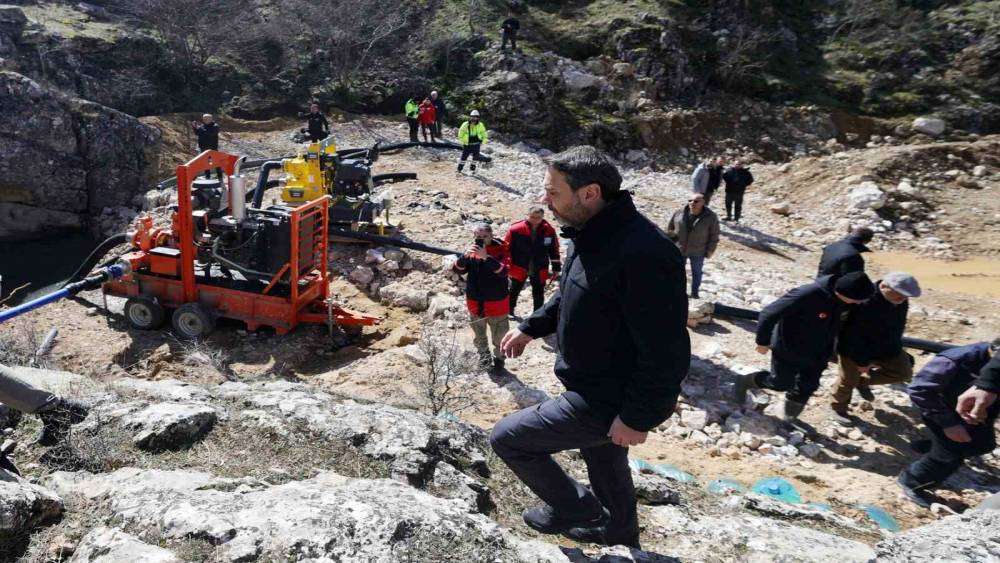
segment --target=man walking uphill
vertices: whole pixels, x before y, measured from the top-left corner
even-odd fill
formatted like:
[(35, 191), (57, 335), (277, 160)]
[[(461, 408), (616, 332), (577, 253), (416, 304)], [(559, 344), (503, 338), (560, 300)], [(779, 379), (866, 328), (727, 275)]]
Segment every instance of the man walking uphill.
[(720, 231), (719, 220), (715, 213), (706, 207), (704, 194), (699, 193), (692, 193), (689, 197), (687, 205), (673, 215), (668, 225), (668, 235), (675, 240), (683, 256), (690, 261), (692, 274), (691, 291), (691, 297), (698, 300), (705, 259), (712, 257), (716, 250), (719, 241)]
[(726, 221), (739, 221), (742, 216), (743, 199), (747, 188), (755, 181), (749, 170), (742, 165), (741, 161), (738, 160), (733, 162), (733, 166), (724, 172), (722, 176), (725, 186), (725, 193)]
[(518, 297), (526, 282), (530, 280), (533, 300), (533, 311), (541, 308), (544, 303), (544, 289), (550, 275), (549, 268), (550, 262), (554, 273), (558, 274), (561, 269), (558, 238), (555, 230), (544, 218), (544, 208), (537, 206), (531, 208), (527, 219), (513, 224), (504, 239), (510, 254), (509, 275), (511, 280), (510, 301), (510, 313), (514, 315)]
[(742, 403), (749, 388), (762, 388), (785, 392), (784, 420), (793, 425), (809, 399), (819, 387), (820, 378), (831, 356), (841, 319), (841, 313), (845, 305), (861, 303), (871, 297), (875, 288), (867, 276), (859, 271), (838, 278), (831, 276), (819, 277), (815, 282), (796, 288), (763, 309), (760, 314), (756, 336), (757, 350), (761, 355), (771, 351), (771, 370), (740, 375), (736, 383), (735, 393), (737, 402)]
[[(494, 450), (545, 504), (523, 512), (525, 524), (545, 534), (563, 534), (578, 541), (638, 546), (639, 534), (635, 493), (628, 462), (628, 447), (645, 442), (648, 431), (672, 415), (690, 360), (690, 343), (686, 327), (687, 311), (683, 258), (664, 233), (637, 211), (629, 193), (620, 190), (622, 178), (608, 158), (592, 147), (575, 147), (548, 159), (544, 201), (557, 219), (566, 226), (564, 236), (570, 240), (559, 292), (522, 324), (505, 336), (502, 347), (507, 357), (518, 357), (531, 340), (556, 333), (558, 346), (555, 373), (567, 390), (562, 395), (503, 418), (492, 431), (491, 444)], [(588, 468), (591, 491), (574, 480), (552, 459), (552, 453), (578, 448)]]
[[(480, 366), (485, 369), (492, 367), (498, 369), (503, 367), (504, 361), (500, 346), (501, 340), (509, 328), (508, 313), (508, 284), (506, 263), (508, 258), (506, 247), (503, 242), (493, 237), (492, 228), (484, 223), (474, 227), (475, 240), (473, 246), (465, 255), (458, 259), (453, 267), (454, 271), (460, 274), (467, 274), (466, 289), (467, 306), (470, 313), (472, 327), (474, 334), (474, 344), (479, 354)], [(493, 353), (491, 357), (487, 332), (493, 343)]]
[(864, 259), (861, 254), (871, 250), (866, 246), (873, 238), (875, 232), (865, 227), (858, 227), (851, 230), (847, 237), (827, 246), (823, 250), (818, 270), (817, 276), (834, 275), (841, 275), (856, 271), (864, 271)]

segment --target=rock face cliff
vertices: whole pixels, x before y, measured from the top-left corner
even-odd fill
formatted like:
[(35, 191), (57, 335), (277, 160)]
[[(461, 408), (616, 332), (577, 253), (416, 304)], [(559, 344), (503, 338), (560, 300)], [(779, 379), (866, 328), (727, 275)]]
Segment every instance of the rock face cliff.
[(126, 114), (95, 103), (62, 94), (22, 75), (3, 70), (0, 74), (0, 179), (0, 240), (50, 236), (61, 231), (82, 229), (88, 226), (89, 219), (100, 214), (103, 208), (130, 205), (135, 196), (146, 191), (153, 179), (149, 172), (155, 169), (160, 132)]

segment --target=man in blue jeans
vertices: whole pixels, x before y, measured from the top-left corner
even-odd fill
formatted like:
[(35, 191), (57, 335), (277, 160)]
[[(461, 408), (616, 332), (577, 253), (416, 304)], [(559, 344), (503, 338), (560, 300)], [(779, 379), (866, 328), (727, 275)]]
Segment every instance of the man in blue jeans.
[(675, 213), (668, 224), (667, 233), (677, 244), (683, 256), (690, 261), (692, 274), (690, 298), (698, 299), (703, 273), (704, 261), (715, 253), (720, 237), (720, 228), (718, 216), (706, 206), (704, 194), (695, 192), (689, 196), (687, 205)]
[[(563, 236), (569, 240), (558, 293), (524, 322), (505, 336), (500, 346), (507, 357), (518, 357), (531, 340), (556, 333), (558, 349), (554, 372), (567, 389), (562, 395), (505, 417), (494, 427), (490, 440), (494, 451), (545, 504), (522, 513), (526, 525), (544, 534), (563, 534), (577, 541), (639, 547), (639, 530), (635, 492), (628, 463), (628, 446), (644, 443), (648, 432), (672, 415), (690, 360), (683, 258), (663, 232), (637, 211), (629, 193), (620, 190), (622, 178), (606, 156), (591, 147), (575, 147), (548, 159), (544, 202), (563, 226)], [(568, 476), (551, 455), (568, 449), (579, 449), (588, 469), (590, 490)]]

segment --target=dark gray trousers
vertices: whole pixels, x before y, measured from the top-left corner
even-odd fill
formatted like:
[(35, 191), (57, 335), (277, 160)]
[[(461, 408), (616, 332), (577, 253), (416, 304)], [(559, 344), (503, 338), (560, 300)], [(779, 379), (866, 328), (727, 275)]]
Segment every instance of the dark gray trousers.
[[(609, 538), (629, 538), (638, 532), (637, 506), (633, 482), (628, 462), (628, 448), (614, 445), (607, 436), (611, 420), (605, 415), (594, 412), (578, 393), (567, 392), (557, 397), (507, 416), (496, 424), (489, 438), (494, 451), (535, 494), (563, 517), (586, 519), (597, 515), (601, 504), (609, 510), (612, 517), (606, 531)], [(570, 477), (552, 458), (553, 453), (578, 448), (587, 466), (592, 492)]]

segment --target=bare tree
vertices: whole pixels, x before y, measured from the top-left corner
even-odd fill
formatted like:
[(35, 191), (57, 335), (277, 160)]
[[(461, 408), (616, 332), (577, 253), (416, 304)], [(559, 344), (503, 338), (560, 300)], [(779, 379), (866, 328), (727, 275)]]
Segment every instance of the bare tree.
[(743, 25), (735, 27), (728, 35), (723, 43), (716, 69), (716, 73), (721, 81), (727, 88), (750, 76), (757, 74), (766, 67), (767, 61), (763, 48), (777, 38), (777, 34), (765, 32), (761, 29)]
[(213, 11), (206, 3), (200, 0), (134, 0), (121, 5), (127, 5), (130, 14), (149, 24), (167, 45), (169, 54), (184, 68), (196, 68), (202, 66), (216, 51), (215, 45), (220, 44)]
[(419, 347), (425, 357), (420, 387), (427, 407), (431, 414), (436, 416), (446, 411), (456, 413), (473, 405), (473, 399), (459, 381), (459, 376), (474, 372), (474, 364), (459, 345), (454, 331), (438, 330), (432, 324), (422, 330)]

